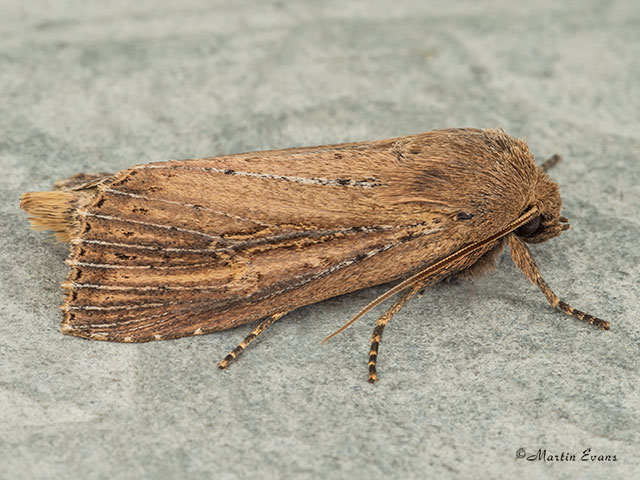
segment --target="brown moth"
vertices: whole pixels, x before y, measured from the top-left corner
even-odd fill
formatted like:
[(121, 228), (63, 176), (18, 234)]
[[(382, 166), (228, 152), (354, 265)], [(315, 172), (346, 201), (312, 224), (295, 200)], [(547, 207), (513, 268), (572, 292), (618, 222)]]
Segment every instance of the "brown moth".
[(98, 340), (142, 342), (196, 335), (227, 329), (262, 319), (261, 323), (218, 365), (223, 368), (269, 325), (296, 308), (375, 285), (398, 280), (402, 281), (368, 305), (336, 334), (379, 303), (399, 292), (403, 294), (378, 320), (371, 339), (368, 380), (375, 382), (378, 349), (384, 326), (406, 301), (427, 285), (458, 273), (475, 273), (491, 269), (506, 242), (515, 263), (533, 284), (538, 286), (553, 308), (607, 330), (610, 324), (561, 302), (544, 281), (525, 243), (545, 242), (570, 227), (562, 215), (558, 185), (544, 172), (560, 159), (556, 155), (538, 168), (526, 144), (501, 130), (449, 129), (379, 141), (247, 153), (200, 159), (143, 164), (114, 174), (79, 175), (57, 184), (54, 192), (25, 193), (20, 200), (35, 229), (51, 229), (59, 239), (70, 243), (70, 272), (64, 285), (62, 333)]

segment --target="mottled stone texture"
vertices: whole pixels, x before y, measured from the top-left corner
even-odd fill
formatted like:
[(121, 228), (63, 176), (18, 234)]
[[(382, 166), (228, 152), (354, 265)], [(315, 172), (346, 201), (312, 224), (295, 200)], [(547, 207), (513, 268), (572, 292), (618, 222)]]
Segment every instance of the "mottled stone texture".
[[(628, 478), (640, 469), (639, 363), (640, 229), (640, 62), (640, 8), (636, 1), (530, 2), (356, 2), (172, 1), (58, 2), (5, 0), (0, 7), (0, 261), (0, 479), (71, 478), (539, 478)], [(382, 343), (377, 386), (366, 383), (366, 358), (374, 314), (322, 347), (320, 340), (385, 288), (374, 288), (297, 311), (265, 333), (227, 373), (214, 366), (248, 331), (244, 328), (201, 337), (139, 345), (98, 343), (60, 335), (58, 306), (67, 248), (47, 235), (30, 231), (17, 202), (21, 191), (47, 189), (53, 181), (81, 171), (114, 171), (139, 163), (263, 149), (390, 137), (449, 126), (502, 127), (512, 135), (526, 138), (539, 161), (557, 151), (566, 158), (551, 174), (559, 182), (572, 230), (532, 250), (548, 283), (569, 303), (612, 322), (611, 332), (602, 332), (553, 311), (504, 254), (495, 272), (485, 277), (437, 286), (409, 304), (388, 326)], [(517, 449), (576, 454), (576, 462), (533, 462), (515, 459)], [(580, 462), (583, 449), (616, 456), (617, 462)]]

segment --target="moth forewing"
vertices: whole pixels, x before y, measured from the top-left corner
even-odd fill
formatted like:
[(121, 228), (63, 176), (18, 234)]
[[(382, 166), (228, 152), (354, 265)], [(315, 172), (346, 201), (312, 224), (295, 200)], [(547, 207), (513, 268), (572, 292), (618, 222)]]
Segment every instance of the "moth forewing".
[[(526, 144), (499, 130), (449, 129), (379, 141), (246, 153), (201, 159), (144, 164), (117, 173), (79, 176), (58, 184), (58, 191), (23, 194), (21, 206), (30, 214), (34, 227), (52, 229), (60, 239), (70, 241), (70, 272), (64, 285), (62, 332), (92, 339), (131, 342), (168, 339), (222, 330), (266, 318), (236, 350), (236, 355), (266, 327), (292, 309), (367, 287), (396, 280), (405, 280), (376, 302), (401, 291), (463, 271), (479, 271), (493, 265), (504, 235), (511, 238), (527, 223), (526, 241), (539, 243), (562, 232), (558, 187), (534, 162)], [(537, 211), (539, 226), (527, 225)], [(555, 306), (572, 315), (571, 310), (557, 302)]]

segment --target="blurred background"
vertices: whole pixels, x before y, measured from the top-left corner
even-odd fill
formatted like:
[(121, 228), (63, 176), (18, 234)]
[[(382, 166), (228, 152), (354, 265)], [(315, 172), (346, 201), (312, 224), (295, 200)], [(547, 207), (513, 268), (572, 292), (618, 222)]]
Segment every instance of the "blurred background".
[[(627, 477), (640, 468), (639, 366), (640, 222), (640, 7), (637, 1), (299, 1), (144, 1), (4, 0), (0, 5), (0, 259), (0, 478), (374, 478), (459, 478)], [(612, 322), (612, 332), (602, 333), (554, 312), (504, 255), (496, 272), (486, 278), (433, 288), (394, 319), (384, 337), (379, 366), (381, 383), (366, 384), (366, 358), (373, 314), (324, 347), (319, 342), (385, 288), (375, 288), (299, 310), (267, 332), (229, 372), (216, 372), (215, 363), (247, 333), (244, 329), (171, 342), (131, 345), (88, 342), (59, 334), (60, 283), (64, 278), (67, 247), (29, 229), (17, 201), (23, 190), (48, 190), (54, 181), (81, 172), (115, 171), (140, 163), (307, 145), (379, 139), (448, 127), (498, 128), (527, 140), (538, 161), (559, 152), (565, 159), (551, 174), (559, 182), (572, 230), (533, 251), (548, 282), (566, 301)], [(580, 453), (586, 449), (617, 456), (617, 462), (568, 462), (562, 465), (516, 459), (518, 450)]]

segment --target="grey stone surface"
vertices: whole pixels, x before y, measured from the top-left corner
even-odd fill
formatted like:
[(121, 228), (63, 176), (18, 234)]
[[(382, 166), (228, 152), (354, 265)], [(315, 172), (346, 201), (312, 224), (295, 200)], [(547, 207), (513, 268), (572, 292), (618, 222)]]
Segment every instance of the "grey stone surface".
[[(0, 445), (0, 479), (97, 478), (628, 478), (640, 470), (639, 346), (640, 238), (640, 8), (636, 1), (528, 2), (356, 2), (168, 1), (58, 2), (6, 0), (0, 6)], [(554, 312), (503, 254), (495, 273), (470, 281), (436, 286), (408, 305), (388, 326), (381, 351), (379, 385), (366, 384), (367, 341), (376, 315), (370, 315), (324, 347), (319, 341), (385, 288), (377, 287), (296, 311), (271, 329), (227, 372), (218, 372), (214, 364), (248, 332), (246, 328), (195, 338), (138, 345), (89, 342), (59, 334), (59, 306), (67, 248), (46, 234), (30, 231), (17, 203), (21, 191), (48, 189), (54, 180), (84, 171), (114, 171), (139, 163), (281, 147), (383, 138), (450, 126), (501, 127), (528, 141), (538, 160), (558, 151), (566, 160), (551, 173), (559, 183), (572, 229), (562, 236), (532, 249), (548, 282), (566, 301), (613, 322), (607, 334)], [(577, 454), (576, 462), (531, 462), (515, 458), (517, 449)], [(581, 452), (589, 447), (596, 454), (616, 455), (616, 462), (581, 462)]]

